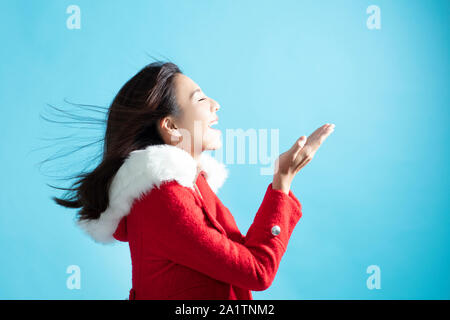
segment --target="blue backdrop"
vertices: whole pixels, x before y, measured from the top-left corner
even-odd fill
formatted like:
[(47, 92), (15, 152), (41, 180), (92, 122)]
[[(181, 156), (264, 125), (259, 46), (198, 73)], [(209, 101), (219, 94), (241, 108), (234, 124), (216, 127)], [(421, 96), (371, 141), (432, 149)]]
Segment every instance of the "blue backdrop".
[[(39, 118), (48, 105), (65, 106), (64, 99), (74, 102), (107, 106), (121, 86), (150, 60), (148, 55), (172, 60), (210, 96), (221, 103), (219, 129), (279, 129), (280, 151), (285, 151), (299, 137), (328, 122), (336, 124), (335, 130), (308, 165), (296, 177), (291, 189), (303, 204), (303, 216), (294, 232), (273, 284), (267, 291), (253, 293), (255, 299), (450, 299), (449, 212), (449, 32), (450, 1), (442, 1), (323, 1), (126, 1), (48, 0), (44, 1), (8, 0), (0, 4), (1, 65), (0, 92), (1, 119), (0, 240), (0, 299), (126, 299), (131, 285), (131, 268), (128, 246), (122, 243), (110, 246), (96, 244), (74, 225), (75, 211), (56, 206), (49, 197), (62, 195), (45, 184), (62, 184), (50, 176), (72, 175), (96, 150), (88, 149), (50, 162), (44, 170), (36, 164), (47, 157), (101, 137), (101, 130), (62, 128)], [(218, 196), (234, 215), (240, 230), (245, 234), (255, 215), (271, 177), (260, 174), (260, 165), (229, 164), (230, 176)], [(70, 289), (68, 266), (79, 266), (81, 288)], [(368, 266), (378, 266), (380, 287), (370, 289)], [(67, 136), (70, 131), (74, 136), (73, 142), (54, 143), (57, 138)], [(367, 10), (371, 5), (377, 6), (375, 11)]]

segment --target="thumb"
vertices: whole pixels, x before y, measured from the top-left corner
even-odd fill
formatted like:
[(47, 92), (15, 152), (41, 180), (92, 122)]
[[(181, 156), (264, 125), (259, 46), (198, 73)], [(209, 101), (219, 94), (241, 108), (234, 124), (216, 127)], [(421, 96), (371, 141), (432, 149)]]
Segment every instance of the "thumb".
[(304, 146), (307, 140), (307, 137), (305, 136), (301, 136), (294, 144), (291, 148), (291, 150), (294, 154), (294, 157), (295, 159), (298, 153)]

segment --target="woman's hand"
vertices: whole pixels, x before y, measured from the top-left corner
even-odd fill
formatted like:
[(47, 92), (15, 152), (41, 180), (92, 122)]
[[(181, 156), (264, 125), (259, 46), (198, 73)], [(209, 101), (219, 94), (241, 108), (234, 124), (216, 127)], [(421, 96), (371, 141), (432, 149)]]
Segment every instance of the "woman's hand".
[(323, 142), (334, 130), (335, 124), (326, 124), (315, 130), (307, 139), (306, 136), (301, 136), (289, 150), (281, 154), (275, 163), (275, 171), (272, 184), (272, 188), (276, 190), (281, 190), (288, 195), (289, 193), (290, 186), (294, 177), (305, 165), (311, 161), (320, 146)]

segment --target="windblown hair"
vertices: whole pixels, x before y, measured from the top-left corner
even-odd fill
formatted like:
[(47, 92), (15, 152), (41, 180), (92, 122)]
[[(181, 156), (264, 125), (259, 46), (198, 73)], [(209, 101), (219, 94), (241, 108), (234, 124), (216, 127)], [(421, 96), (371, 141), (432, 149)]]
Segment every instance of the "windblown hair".
[(101, 163), (91, 172), (84, 172), (75, 176), (76, 181), (68, 188), (57, 188), (67, 191), (62, 198), (54, 197), (52, 198), (57, 204), (69, 208), (81, 208), (77, 214), (79, 220), (98, 219), (101, 213), (106, 210), (109, 202), (108, 192), (112, 179), (130, 152), (152, 145), (164, 144), (157, 127), (160, 119), (170, 115), (179, 116), (181, 111), (176, 102), (174, 79), (175, 75), (182, 72), (175, 63), (157, 61), (146, 66), (129, 80), (125, 84), (116, 95), (108, 109), (107, 114), (106, 129), (103, 141), (103, 151)]

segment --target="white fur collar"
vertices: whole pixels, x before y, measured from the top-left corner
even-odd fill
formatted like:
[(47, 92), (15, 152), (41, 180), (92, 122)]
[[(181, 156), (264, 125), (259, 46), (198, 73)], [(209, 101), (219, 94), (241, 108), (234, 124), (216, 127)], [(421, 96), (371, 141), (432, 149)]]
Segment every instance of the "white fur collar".
[[(197, 163), (193, 157), (187, 152), (178, 147), (167, 145), (156, 145), (131, 152), (117, 172), (112, 181), (109, 191), (109, 204), (106, 210), (102, 212), (99, 218), (94, 220), (82, 220), (77, 222), (96, 242), (107, 243), (114, 241), (113, 235), (121, 219), (128, 214), (134, 201), (155, 186), (159, 187), (162, 182), (166, 181), (175, 180), (181, 185), (193, 189), (197, 173)], [(214, 193), (221, 187), (228, 176), (228, 172), (223, 163), (219, 162), (208, 154), (202, 153), (198, 161), (198, 165), (207, 175), (207, 181)]]

